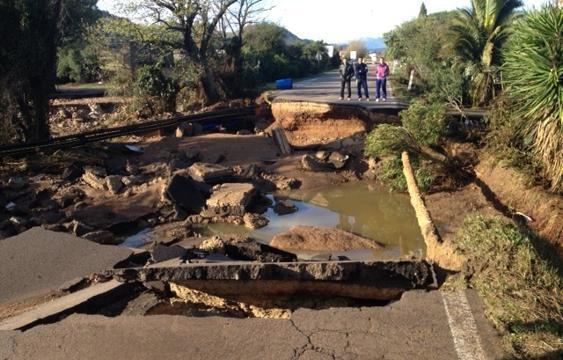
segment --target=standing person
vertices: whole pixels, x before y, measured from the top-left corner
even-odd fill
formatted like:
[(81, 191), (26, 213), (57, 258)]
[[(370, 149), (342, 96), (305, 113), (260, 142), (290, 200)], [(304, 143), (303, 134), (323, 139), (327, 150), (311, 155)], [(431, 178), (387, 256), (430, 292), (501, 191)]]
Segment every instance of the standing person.
[(351, 81), (354, 74), (354, 69), (352, 64), (348, 63), (347, 59), (343, 58), (339, 71), (341, 78), (341, 93), (340, 100), (343, 100), (344, 96), (345, 87), (347, 84), (348, 90), (348, 101), (350, 101), (352, 92), (351, 91)]
[(389, 68), (388, 64), (384, 60), (384, 58), (380, 58), (380, 62), (377, 64), (376, 73), (376, 102), (379, 102), (381, 98), (383, 101), (387, 101), (387, 78), (389, 74)]
[(356, 77), (358, 96), (358, 100), (361, 101), (362, 99), (362, 88), (367, 100), (368, 101), (370, 100), (367, 80), (368, 72), (368, 66), (364, 62), (364, 58), (359, 58), (355, 69), (356, 71), (355, 75)]

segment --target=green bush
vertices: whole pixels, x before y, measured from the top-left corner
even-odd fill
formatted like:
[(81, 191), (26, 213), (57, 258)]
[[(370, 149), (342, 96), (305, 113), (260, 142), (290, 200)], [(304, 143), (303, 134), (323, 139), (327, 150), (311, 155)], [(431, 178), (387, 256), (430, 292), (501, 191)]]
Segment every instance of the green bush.
[[(400, 191), (407, 191), (407, 185), (403, 170), (403, 165), (401, 157), (391, 157), (383, 161), (379, 179), (393, 190)], [(412, 157), (411, 162), (419, 188), (422, 192), (426, 192), (430, 190), (436, 179), (431, 170), (423, 166), (417, 157)]]
[(391, 156), (399, 156), (402, 152), (406, 151), (410, 153), (417, 153), (420, 151), (418, 142), (409, 131), (403, 127), (393, 125), (383, 124), (377, 127), (371, 132), (367, 136), (365, 144), (364, 152), (366, 156), (380, 157)]
[(176, 107), (176, 98), (178, 91), (178, 87), (175, 81), (167, 77), (163, 72), (159, 63), (155, 65), (146, 65), (139, 68), (136, 73), (137, 77), (134, 86), (134, 93), (137, 99), (148, 102), (146, 103), (154, 102), (165, 111), (175, 111)]
[(433, 146), (437, 145), (439, 141), (446, 133), (446, 123), (445, 118), (446, 110), (446, 106), (439, 102), (429, 103), (424, 100), (419, 99), (412, 102), (407, 110), (401, 111), (400, 116), (403, 126), (420, 145)]
[(84, 49), (80, 49), (74, 46), (69, 46), (59, 50), (57, 64), (57, 77), (60, 82), (67, 82), (88, 83), (100, 81), (102, 76), (101, 64), (97, 56), (86, 48)]

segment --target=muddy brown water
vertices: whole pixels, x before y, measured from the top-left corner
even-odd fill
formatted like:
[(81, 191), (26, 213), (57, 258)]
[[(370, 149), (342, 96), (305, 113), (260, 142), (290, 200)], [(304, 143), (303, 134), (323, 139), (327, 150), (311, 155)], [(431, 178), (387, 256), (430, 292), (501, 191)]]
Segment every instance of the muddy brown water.
[[(223, 224), (213, 224), (202, 230), (203, 236), (224, 235), (240, 235), (249, 236), (268, 244), (275, 235), (287, 231), (294, 226), (303, 225), (318, 227), (335, 227), (376, 241), (385, 245), (384, 249), (375, 251), (366, 249), (362, 249), (346, 252), (329, 253), (309, 252), (298, 252), (299, 257), (306, 260), (317, 257), (338, 256), (345, 256), (351, 260), (395, 260), (401, 258), (422, 258), (425, 253), (425, 245), (408, 195), (390, 192), (388, 188), (378, 183), (351, 183), (310, 191), (295, 191), (276, 194), (276, 196), (287, 199), (298, 207), (299, 211), (294, 214), (279, 216), (270, 208), (265, 215), (270, 221), (267, 227), (257, 230), (250, 230), (242, 226)], [(122, 246), (139, 247), (154, 240), (159, 236), (154, 229), (145, 229), (126, 239)]]
[[(271, 209), (266, 213), (266, 217), (270, 220), (270, 224), (265, 228), (252, 231), (240, 226), (217, 224), (209, 226), (205, 235), (245, 234), (263, 242), (268, 243), (276, 234), (284, 232), (297, 225), (303, 225), (319, 227), (335, 227), (374, 240), (385, 245), (384, 249), (379, 251), (367, 250), (360, 250), (343, 253), (332, 253), (336, 256), (343, 255), (353, 260), (380, 260), (395, 259), (407, 257), (423, 257), (425, 250), (425, 245), (408, 195), (390, 192), (387, 187), (377, 183), (370, 184), (362, 183), (350, 183), (311, 191), (294, 191), (277, 195), (288, 199), (299, 208), (298, 212), (289, 215), (279, 216)], [(300, 257), (306, 259), (325, 254), (301, 252)]]

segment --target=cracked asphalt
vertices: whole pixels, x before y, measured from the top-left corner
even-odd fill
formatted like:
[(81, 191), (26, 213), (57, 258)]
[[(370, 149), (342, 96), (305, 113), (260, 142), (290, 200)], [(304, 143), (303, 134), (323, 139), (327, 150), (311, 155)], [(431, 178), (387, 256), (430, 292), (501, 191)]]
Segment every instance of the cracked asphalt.
[[(109, 318), (100, 316), (74, 315), (54, 324), (39, 326), (25, 332), (0, 332), (0, 359), (155, 359), (369, 359), (422, 359), (443, 360), (460, 359), (452, 335), (440, 292), (415, 292), (406, 293), (401, 300), (385, 307), (339, 308), (320, 310), (301, 309), (294, 312), (290, 320), (262, 319), (238, 319), (214, 317), (198, 318), (175, 316), (124, 316)], [(500, 358), (496, 336), (485, 320), (477, 296), (469, 291), (467, 297), (472, 310), (481, 344), (488, 359)], [(482, 359), (471, 355), (465, 359)]]

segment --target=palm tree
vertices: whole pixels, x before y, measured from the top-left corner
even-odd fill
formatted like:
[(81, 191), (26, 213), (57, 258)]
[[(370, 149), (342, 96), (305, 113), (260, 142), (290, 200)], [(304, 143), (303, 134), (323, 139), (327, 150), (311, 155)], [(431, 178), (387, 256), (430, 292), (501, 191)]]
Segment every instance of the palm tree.
[(478, 106), (486, 104), (495, 94), (495, 83), (498, 83), (498, 69), (501, 64), (501, 50), (508, 37), (510, 28), (516, 15), (516, 10), (523, 5), (522, 0), (471, 0), (471, 9), (460, 9), (451, 30), (453, 50), (458, 60), (458, 66), (465, 69), (465, 74), (470, 77), (472, 85), (470, 93), (474, 105)]
[(524, 136), (531, 149), (543, 165), (546, 177), (550, 180), (553, 191), (563, 191), (563, 10), (552, 4), (536, 11), (529, 12), (517, 22), (513, 35), (506, 46), (505, 55), (505, 63), (503, 67), (503, 78), (506, 89), (506, 95), (511, 101), (511, 112), (518, 120), (520, 131)]

